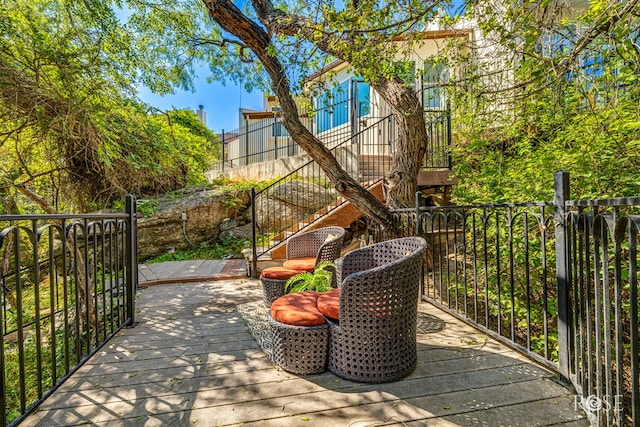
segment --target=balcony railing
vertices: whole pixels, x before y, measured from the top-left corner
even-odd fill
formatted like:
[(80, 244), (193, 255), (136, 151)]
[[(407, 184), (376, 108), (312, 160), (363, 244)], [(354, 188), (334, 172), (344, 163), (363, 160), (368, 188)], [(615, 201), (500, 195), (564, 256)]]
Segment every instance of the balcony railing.
[(127, 197), (125, 212), (109, 214), (61, 215), (0, 215), (0, 282), (3, 291), (0, 297), (0, 391), (3, 397), (0, 406), (0, 426), (14, 425), (54, 390), (121, 328), (135, 322), (134, 294), (138, 281), (136, 223), (136, 205), (134, 197)]
[(421, 235), (427, 240), (429, 251), (426, 261), (422, 297), (552, 369), (577, 388), (578, 396), (576, 403), (584, 408), (594, 425), (636, 425), (640, 420), (640, 372), (638, 275), (639, 263), (637, 241), (640, 234), (640, 197), (619, 199), (576, 201), (568, 201), (568, 173), (556, 173), (556, 199), (552, 202), (488, 205), (432, 207), (422, 206), (418, 196), (415, 208), (394, 211), (394, 225), (387, 230), (370, 223), (369, 228), (377, 241), (408, 235)]
[[(277, 113), (271, 117), (247, 122), (239, 129), (221, 133), (223, 150), (222, 159), (218, 168), (221, 171), (284, 158), (305, 153), (289, 135)], [(367, 115), (342, 122), (337, 126), (318, 125), (318, 119), (311, 118), (321, 116), (325, 110), (340, 110), (342, 105), (332, 105), (307, 115), (301, 115), (300, 120), (319, 140), (330, 149), (348, 140), (358, 139), (358, 143), (363, 149), (362, 154), (378, 153), (379, 139), (375, 134), (361, 132), (383, 118)], [(424, 115), (429, 138), (426, 144), (426, 157), (423, 165), (423, 169), (451, 169), (450, 147), (451, 143), (451, 117), (447, 108), (440, 110), (425, 110)], [(345, 100), (339, 104), (350, 105), (353, 100)], [(388, 130), (398, 135), (398, 129)], [(393, 120), (393, 126), (397, 126)], [(384, 150), (389, 154), (390, 150)]]

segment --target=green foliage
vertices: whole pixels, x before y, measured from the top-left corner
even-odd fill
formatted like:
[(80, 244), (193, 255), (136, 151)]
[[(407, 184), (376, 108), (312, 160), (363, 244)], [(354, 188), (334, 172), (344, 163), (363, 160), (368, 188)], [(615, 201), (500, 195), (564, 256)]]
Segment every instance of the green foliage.
[(147, 107), (136, 101), (139, 78), (148, 77), (146, 63), (154, 61), (160, 53), (147, 49), (139, 49), (135, 37), (144, 35), (131, 33), (111, 2), (86, 2), (9, 0), (1, 5), (3, 18), (0, 27), (0, 97), (1, 169), (0, 185), (5, 205), (24, 201), (15, 194), (16, 186), (27, 185), (33, 193), (57, 210), (84, 210), (101, 208), (129, 192), (143, 197), (186, 186), (204, 183), (204, 173), (219, 156), (220, 147), (215, 135), (200, 123), (192, 111), (175, 110), (165, 114), (149, 114)]
[(325, 292), (333, 288), (331, 286), (336, 267), (334, 263), (326, 262), (320, 262), (315, 268), (314, 272), (306, 272), (295, 275), (288, 280), (285, 285), (285, 293), (291, 293), (309, 291)]
[(144, 200), (139, 203), (137, 207), (137, 211), (142, 215), (146, 217), (151, 217), (157, 210), (159, 205), (157, 201), (153, 200)]
[[(560, 10), (557, 15), (563, 18), (549, 22), (535, 2), (528, 6), (531, 13), (523, 13), (518, 4), (509, 5), (504, 22), (495, 16), (482, 22), (486, 37), (498, 40), (496, 51), (510, 55), (517, 48), (521, 54), (514, 62), (484, 64), (460, 57), (466, 66), (452, 88), (455, 139), (453, 148), (454, 168), (460, 183), (454, 187), (454, 199), (459, 203), (549, 200), (553, 198), (553, 172), (566, 169), (571, 175), (571, 198), (592, 198), (622, 197), (640, 194), (640, 159), (637, 131), (640, 120), (638, 73), (640, 61), (634, 42), (640, 23), (636, 13), (622, 13), (623, 4), (613, 6), (597, 0), (572, 19), (565, 17), (566, 11)], [(598, 25), (588, 40), (583, 37), (593, 25)]]
[(229, 239), (223, 239), (215, 242), (206, 242), (192, 248), (184, 249), (176, 249), (174, 254), (166, 253), (145, 261), (147, 263), (155, 263), (178, 260), (192, 260), (215, 259), (222, 259), (226, 257), (242, 258), (242, 251), (245, 247), (245, 240)]
[(206, 151), (216, 156), (210, 159), (212, 163), (218, 160), (221, 155), (221, 145), (219, 140), (215, 133), (208, 129), (205, 124), (201, 122), (193, 111), (189, 110), (180, 110), (172, 109), (168, 114), (172, 123), (179, 125), (198, 138), (207, 142)]

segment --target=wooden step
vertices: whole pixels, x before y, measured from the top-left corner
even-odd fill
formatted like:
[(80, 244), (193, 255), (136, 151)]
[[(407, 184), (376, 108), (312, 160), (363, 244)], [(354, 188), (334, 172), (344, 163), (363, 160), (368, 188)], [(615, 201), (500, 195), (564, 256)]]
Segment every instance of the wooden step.
[[(319, 214), (323, 211), (327, 211), (321, 218), (304, 227), (300, 227), (303, 223), (296, 224), (295, 228), (301, 232), (329, 226), (335, 226), (348, 227), (354, 221), (361, 217), (364, 214), (351, 203), (347, 201), (338, 206), (334, 207), (330, 210), (326, 207), (317, 212)], [(274, 260), (286, 258), (286, 241), (283, 242), (271, 250), (271, 255)], [(380, 180), (368, 189), (379, 201), (384, 201), (382, 181)], [(292, 229), (286, 230), (291, 231)]]

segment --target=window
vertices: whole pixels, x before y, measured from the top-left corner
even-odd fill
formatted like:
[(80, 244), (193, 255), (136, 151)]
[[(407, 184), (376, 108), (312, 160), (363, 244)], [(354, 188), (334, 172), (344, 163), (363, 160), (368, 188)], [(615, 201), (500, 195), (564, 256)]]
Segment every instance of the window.
[(326, 131), (332, 127), (331, 123), (332, 121), (332, 109), (330, 96), (329, 92), (325, 92), (318, 97), (316, 106), (317, 110), (317, 131), (320, 132)]
[(357, 98), (357, 117), (362, 117), (370, 114), (371, 110), (370, 93), (370, 87), (368, 83), (357, 81), (355, 85), (356, 95), (353, 96)]
[(422, 93), (423, 109), (441, 109), (445, 108), (446, 104), (445, 92), (441, 86), (449, 81), (449, 71), (443, 62), (437, 62), (429, 59), (425, 61), (422, 82)]
[(332, 90), (322, 93), (317, 99), (317, 131), (322, 132), (341, 125), (347, 123), (349, 119), (349, 81), (346, 81), (341, 84), (336, 86)]
[(349, 98), (349, 87), (348, 82), (343, 82), (343, 83), (335, 87), (332, 92), (334, 104), (333, 105), (333, 126), (331, 127), (336, 127), (348, 122), (348, 114), (349, 106), (348, 102)]
[(282, 122), (278, 121), (272, 125), (272, 137), (288, 137), (289, 135), (288, 131), (286, 129), (282, 123)]
[(370, 85), (357, 79), (350, 79), (321, 94), (316, 100), (316, 122), (317, 132), (320, 133), (342, 125), (348, 123), (350, 119), (350, 114), (356, 113), (359, 118), (370, 114), (371, 110), (370, 93)]

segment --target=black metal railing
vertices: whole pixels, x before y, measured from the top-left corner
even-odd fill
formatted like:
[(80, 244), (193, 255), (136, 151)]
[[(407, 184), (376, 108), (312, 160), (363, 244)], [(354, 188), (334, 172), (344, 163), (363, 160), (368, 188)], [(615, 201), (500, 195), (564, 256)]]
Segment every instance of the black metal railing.
[(449, 110), (425, 111), (425, 121), (429, 138), (427, 142), (426, 158), (423, 164), (423, 169), (429, 170), (452, 169), (451, 146), (452, 134), (450, 109)]
[(0, 388), (3, 398), (0, 404), (0, 426), (15, 425), (53, 391), (122, 327), (135, 324), (134, 293), (137, 286), (137, 266), (136, 203), (133, 197), (127, 196), (125, 213), (70, 215), (0, 215), (0, 283), (3, 291), (0, 298)]
[[(283, 124), (279, 113), (257, 120), (246, 120), (240, 129), (222, 133), (222, 160), (219, 167), (220, 171), (293, 156), (305, 153), (290, 136)], [(369, 115), (348, 118), (347, 113), (355, 100), (346, 99), (334, 104), (323, 107), (309, 114), (301, 114), (300, 120), (310, 132), (329, 148), (335, 147), (347, 140), (358, 143), (364, 156), (377, 153), (380, 138), (373, 134), (360, 132), (383, 118)], [(426, 128), (429, 138), (426, 144), (426, 154), (423, 169), (451, 169), (450, 147), (451, 143), (451, 116), (449, 109), (430, 109), (424, 111)], [(398, 134), (398, 129), (387, 129), (387, 133)], [(335, 123), (336, 116), (340, 117), (339, 124)], [(389, 124), (397, 126), (395, 120)], [(342, 114), (335, 113), (342, 110)]]
[[(315, 222), (325, 214), (345, 202), (339, 196), (317, 162), (312, 160), (260, 191), (252, 191), (251, 200), (254, 230), (253, 245), (253, 271), (257, 271), (256, 266), (257, 258), (287, 238), (297, 233), (306, 226)], [(365, 186), (373, 185), (389, 171), (389, 149), (397, 136), (394, 132), (393, 117), (389, 116), (375, 121), (356, 134), (331, 148), (331, 151), (344, 170)], [(363, 146), (364, 142), (375, 138), (380, 139), (375, 145), (376, 151), (366, 157), (366, 163), (360, 153), (367, 152), (368, 148)]]
[(639, 261), (637, 252), (640, 227), (640, 197), (622, 199), (566, 201), (565, 234), (562, 263), (566, 267), (564, 275), (567, 290), (558, 306), (567, 308), (561, 314), (567, 317), (567, 334), (560, 347), (565, 356), (561, 367), (568, 372), (582, 398), (582, 404), (596, 425), (636, 425), (640, 420), (640, 370), (638, 366), (640, 359), (638, 320), (638, 277)]
[(426, 264), (423, 296), (441, 307), (454, 312), (480, 326), (491, 335), (508, 339), (510, 343), (545, 364), (557, 357), (555, 337), (557, 335), (549, 301), (555, 279), (553, 254), (548, 251), (549, 242), (553, 242), (553, 228), (554, 208), (551, 202), (432, 207), (419, 205), (416, 209), (393, 210), (394, 226), (386, 231), (371, 225), (375, 241), (418, 234), (425, 238), (429, 248)]
[(301, 152), (298, 146), (289, 135), (279, 116), (274, 114), (274, 116), (253, 121), (247, 120), (241, 129), (224, 134), (225, 150), (221, 164), (222, 170), (293, 156)]
[(423, 299), (431, 302), (552, 369), (577, 388), (576, 406), (585, 410), (594, 425), (632, 425), (640, 419), (640, 357), (638, 332), (638, 267), (637, 240), (640, 233), (640, 197), (620, 199), (569, 201), (568, 174), (560, 171), (556, 176), (556, 197), (553, 202), (435, 207), (423, 206), (418, 195), (415, 209), (393, 210), (394, 224), (385, 229), (370, 223), (369, 228), (376, 241), (411, 235), (422, 235), (429, 244), (422, 293)]

